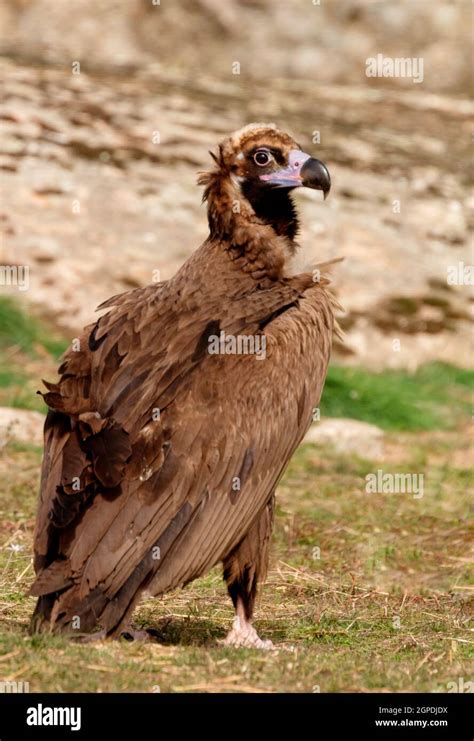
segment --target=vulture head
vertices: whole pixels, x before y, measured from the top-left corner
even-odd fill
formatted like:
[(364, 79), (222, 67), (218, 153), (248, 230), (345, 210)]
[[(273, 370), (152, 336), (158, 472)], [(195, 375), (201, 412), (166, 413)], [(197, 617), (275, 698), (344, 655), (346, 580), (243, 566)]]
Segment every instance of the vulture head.
[[(274, 124), (253, 123), (237, 131), (221, 142), (217, 154), (210, 153), (216, 165), (213, 171), (200, 174), (199, 183), (205, 186), (204, 199), (208, 204), (208, 214), (211, 237), (236, 243), (251, 239), (250, 231), (259, 226), (269, 227), (275, 235), (287, 238), (291, 243), (298, 229), (297, 217), (291, 194), (295, 188), (304, 187), (321, 190), (326, 198), (331, 184), (329, 172), (324, 164), (303, 151), (290, 135), (276, 128)], [(267, 232), (266, 237), (271, 237), (271, 232)]]

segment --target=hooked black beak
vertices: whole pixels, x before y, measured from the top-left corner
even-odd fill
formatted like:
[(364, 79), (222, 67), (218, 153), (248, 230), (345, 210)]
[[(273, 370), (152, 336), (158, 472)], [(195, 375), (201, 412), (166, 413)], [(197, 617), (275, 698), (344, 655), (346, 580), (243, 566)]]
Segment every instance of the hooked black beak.
[(260, 179), (275, 187), (282, 188), (292, 188), (304, 186), (310, 188), (322, 190), (325, 199), (330, 189), (331, 182), (329, 173), (324, 163), (299, 150), (291, 150), (288, 159), (288, 164), (285, 168), (260, 175)]
[(315, 189), (323, 190), (324, 198), (326, 198), (331, 186), (331, 179), (327, 168), (324, 163), (317, 159), (310, 157), (306, 161), (301, 169), (300, 174), (303, 186)]

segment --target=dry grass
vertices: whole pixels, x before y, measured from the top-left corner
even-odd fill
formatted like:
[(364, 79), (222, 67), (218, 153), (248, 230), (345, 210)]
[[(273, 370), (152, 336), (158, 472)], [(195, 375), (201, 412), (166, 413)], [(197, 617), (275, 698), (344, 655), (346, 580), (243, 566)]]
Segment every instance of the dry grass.
[[(445, 691), (448, 682), (471, 676), (474, 651), (474, 630), (472, 626), (472, 535), (469, 531), (469, 438), (459, 433), (425, 433), (421, 436), (390, 434), (384, 463), (345, 458), (307, 446), (299, 450), (281, 486), (271, 572), (259, 602), (255, 621), (261, 634), (272, 639), (279, 649), (271, 653), (225, 648), (218, 644), (231, 624), (232, 612), (218, 568), (182, 591), (143, 603), (134, 615), (135, 626), (155, 627), (160, 633), (160, 643), (99, 642), (81, 646), (59, 637), (28, 637), (27, 625), (34, 601), (25, 595), (32, 576), (30, 553), (40, 451), (31, 447), (8, 445), (0, 461), (1, 556), (0, 567), (0, 680), (29, 681), (30, 691), (228, 692)], [(425, 492), (420, 500), (406, 494), (365, 494), (365, 474), (380, 467), (389, 471), (425, 472)]]

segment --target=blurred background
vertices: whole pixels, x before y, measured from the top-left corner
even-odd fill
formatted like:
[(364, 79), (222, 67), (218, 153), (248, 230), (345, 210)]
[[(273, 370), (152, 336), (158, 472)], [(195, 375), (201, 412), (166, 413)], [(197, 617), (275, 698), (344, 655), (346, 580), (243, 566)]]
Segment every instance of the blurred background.
[[(0, 233), (0, 649), (4, 677), (29, 679), (32, 690), (149, 691), (159, 680), (163, 691), (314, 691), (446, 691), (447, 682), (469, 677), (472, 666), (472, 507), (472, 223), (472, 5), (470, 0), (394, 0), (192, 0), (0, 0)], [(32, 577), (31, 542), (38, 485), (45, 406), (36, 392), (43, 378), (54, 380), (59, 354), (93, 316), (96, 305), (116, 293), (170, 277), (207, 235), (207, 221), (195, 175), (211, 164), (209, 153), (225, 135), (251, 121), (273, 121), (329, 167), (334, 187), (324, 204), (318, 192), (295, 193), (301, 215), (301, 264), (345, 257), (333, 270), (333, 287), (346, 312), (340, 318), (347, 339), (336, 344), (321, 404), (321, 420), (313, 425), (279, 488), (270, 584), (258, 606), (257, 625), (265, 637), (298, 646), (298, 654), (229, 658), (215, 643), (224, 634), (232, 615), (218, 569), (183, 592), (146, 605), (138, 612), (138, 625), (156, 625), (166, 647), (108, 646), (88, 666), (88, 651), (51, 638), (40, 648), (25, 633), (34, 600), (25, 595)], [(366, 475), (379, 470), (425, 475), (425, 496), (365, 492)], [(366, 76), (368, 58), (414, 59), (423, 64), (423, 78)], [(8, 280), (14, 267), (28, 270), (26, 286)], [(169, 662), (157, 675), (156, 660)]]
[[(342, 361), (370, 366), (416, 368), (420, 363), (437, 359), (468, 365), (472, 324), (469, 286), (447, 284), (448, 267), (472, 263), (469, 235), (474, 203), (470, 192), (473, 107), (470, 101), (472, 10), (471, 2), (324, 0), (198, 0), (194, 2), (130, 0), (0, 0), (0, 16), (3, 89), (0, 116), (3, 134), (0, 153), (2, 240), (0, 264), (20, 263), (30, 265), (30, 288), (17, 298), (36, 306), (62, 328), (73, 331), (92, 318), (94, 305), (113, 293), (150, 282), (154, 269), (166, 280), (206, 236), (206, 219), (195, 180), (197, 171), (209, 165), (209, 152), (225, 134), (251, 121), (273, 121), (328, 164), (334, 182), (331, 197), (323, 205), (314, 193), (297, 193), (302, 216), (302, 253), (312, 259), (346, 258), (335, 274), (335, 287), (347, 313), (342, 319), (348, 341), (337, 349)], [(423, 59), (423, 82), (404, 77), (366, 77), (366, 60), (377, 55)], [(401, 340), (394, 352), (393, 339)]]

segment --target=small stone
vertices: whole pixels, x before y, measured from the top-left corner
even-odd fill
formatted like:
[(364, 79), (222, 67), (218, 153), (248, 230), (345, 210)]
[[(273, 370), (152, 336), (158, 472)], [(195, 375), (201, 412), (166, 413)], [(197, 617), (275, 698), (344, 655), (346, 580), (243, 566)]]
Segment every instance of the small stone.
[(464, 243), (467, 237), (467, 231), (466, 224), (461, 204), (457, 201), (451, 201), (446, 209), (435, 214), (428, 231), (428, 236), (445, 241), (452, 244), (460, 244)]
[(383, 440), (384, 434), (382, 430), (374, 425), (354, 419), (338, 418), (328, 418), (313, 423), (305, 437), (303, 442), (323, 446), (330, 446), (339, 454), (354, 454), (362, 458), (375, 459), (382, 457), (383, 453)]
[(35, 411), (5, 407), (0, 407), (0, 449), (11, 440), (41, 445), (43, 441), (43, 436), (44, 416), (40, 413)]
[(36, 237), (34, 240), (30, 240), (29, 244), (26, 245), (30, 251), (32, 258), (38, 262), (45, 263), (52, 262), (58, 259), (60, 255), (60, 246), (56, 240), (48, 237)]

